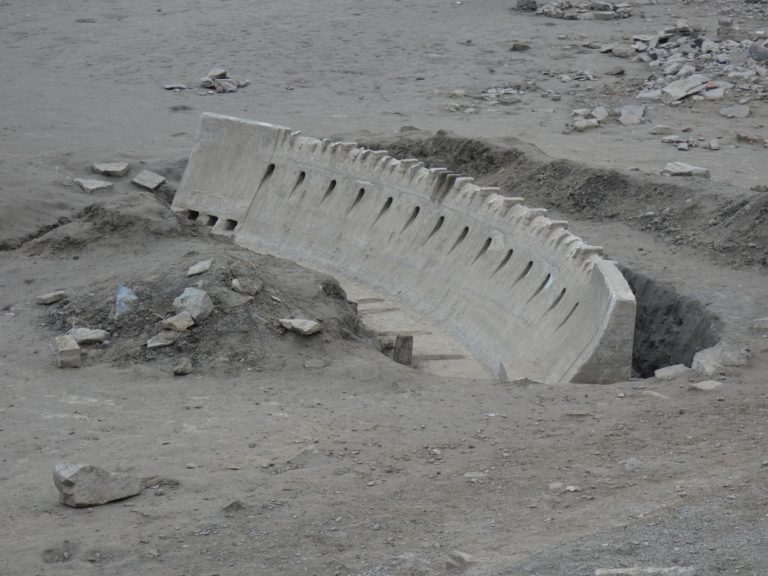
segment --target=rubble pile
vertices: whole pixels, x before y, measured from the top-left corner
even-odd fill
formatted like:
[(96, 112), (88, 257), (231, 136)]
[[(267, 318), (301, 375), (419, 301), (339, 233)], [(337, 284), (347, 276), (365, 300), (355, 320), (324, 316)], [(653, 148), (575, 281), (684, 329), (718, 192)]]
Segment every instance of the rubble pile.
[[(559, 0), (535, 8), (537, 14), (549, 17), (570, 20), (611, 20), (630, 17), (632, 13), (632, 6), (626, 2), (610, 2), (603, 0), (591, 0), (587, 2), (579, 2), (575, 3), (568, 0)], [(530, 10), (531, 7), (522, 9)], [(527, 2), (525, 6), (531, 6)]]

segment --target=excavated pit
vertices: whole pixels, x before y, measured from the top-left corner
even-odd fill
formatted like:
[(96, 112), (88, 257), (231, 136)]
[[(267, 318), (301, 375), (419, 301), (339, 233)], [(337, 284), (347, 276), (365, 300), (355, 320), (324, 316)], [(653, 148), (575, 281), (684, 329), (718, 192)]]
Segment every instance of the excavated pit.
[(636, 313), (632, 365), (633, 377), (652, 377), (656, 369), (677, 364), (684, 364), (690, 367), (694, 354), (698, 351), (713, 346), (720, 341), (721, 320), (706, 309), (703, 303), (695, 299), (681, 294), (671, 285), (657, 281), (623, 266), (619, 267), (636, 297)]

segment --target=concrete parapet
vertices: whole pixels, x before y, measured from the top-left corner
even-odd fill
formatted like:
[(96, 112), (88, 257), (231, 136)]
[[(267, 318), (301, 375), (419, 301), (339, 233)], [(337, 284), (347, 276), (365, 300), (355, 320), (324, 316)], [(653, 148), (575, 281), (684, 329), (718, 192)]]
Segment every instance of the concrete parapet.
[(543, 209), (527, 208), (521, 198), (505, 197), (497, 188), (484, 188), (444, 168), (426, 168), (416, 159), (397, 160), (383, 151), (364, 149), (354, 143), (315, 139), (283, 127), (205, 113), (190, 161), (172, 205), (174, 210), (211, 228), (212, 232), (230, 235), (241, 245), (297, 261), (363, 283), (399, 301), (455, 334), (491, 372), (552, 382), (615, 382), (630, 377), (635, 308), (634, 296), (615, 264), (601, 258), (602, 248), (588, 245), (567, 230), (567, 222), (550, 220)]

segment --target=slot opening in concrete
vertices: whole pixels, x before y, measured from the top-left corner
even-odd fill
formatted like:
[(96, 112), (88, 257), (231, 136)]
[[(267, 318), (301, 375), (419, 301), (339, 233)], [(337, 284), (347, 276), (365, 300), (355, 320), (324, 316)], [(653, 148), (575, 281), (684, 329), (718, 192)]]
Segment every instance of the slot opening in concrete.
[(187, 212), (187, 216), (188, 220), (192, 221), (196, 221), (199, 216), (199, 211), (192, 210), (188, 210)]
[(458, 246), (465, 239), (468, 234), (469, 230), (469, 227), (464, 227), (462, 231), (453, 245), (450, 250), (449, 253), (453, 252)]
[(209, 228), (215, 226), (218, 221), (218, 217), (213, 215), (209, 215), (207, 219), (206, 224)]
[(225, 230), (228, 231), (234, 231), (237, 226), (238, 222), (235, 220), (231, 219), (227, 219), (225, 225)]

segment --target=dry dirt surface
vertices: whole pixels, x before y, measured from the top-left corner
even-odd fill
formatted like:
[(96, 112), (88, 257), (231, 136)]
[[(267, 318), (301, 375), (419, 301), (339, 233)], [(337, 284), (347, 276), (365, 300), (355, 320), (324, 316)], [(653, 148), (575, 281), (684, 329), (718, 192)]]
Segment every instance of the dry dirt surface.
[[(719, 100), (646, 101), (642, 122), (623, 126), (614, 113), (662, 74), (635, 53), (624, 59), (599, 49), (687, 22), (696, 30), (681, 41), (688, 51), (717, 36), (718, 21), (732, 17), (739, 41), (759, 38), (768, 27), (768, 5), (739, 0), (634, 2), (631, 17), (613, 20), (565, 20), (517, 10), (515, 0), (166, 0), (0, 1), (0, 252), (0, 506), (0, 575), (236, 575), (431, 576), (435, 575), (590, 576), (600, 569), (677, 567), (682, 570), (626, 574), (768, 575), (768, 363), (766, 333), (752, 329), (753, 319), (768, 316), (768, 259), (765, 77), (746, 74), (748, 46), (731, 47), (726, 63), (697, 60), (698, 71), (735, 85)], [(557, 385), (437, 376), (391, 362), (334, 279), (274, 257), (247, 252), (177, 218), (168, 208), (192, 144), (200, 112), (219, 112), (290, 126), (313, 136), (345, 136), (462, 172), (570, 220), (572, 230), (620, 262), (639, 300), (633, 379), (615, 386)], [(142, 477), (144, 492), (126, 500), (82, 510), (61, 506), (51, 473), (58, 462), (82, 462)], [(749, 352), (748, 363), (716, 371), (714, 390), (697, 391), (693, 373), (662, 382), (652, 372), (720, 341)], [(145, 348), (182, 289), (198, 284), (214, 296), (213, 314), (165, 349)], [(109, 341), (86, 346), (81, 369), (60, 369), (54, 365), (53, 339), (74, 325), (109, 330)], [(85, 193), (75, 184), (98, 161), (129, 161), (133, 168), (108, 191)], [(229, 94), (199, 88), (200, 79), (216, 65), (251, 83)], [(113, 317), (114, 292), (121, 283), (136, 291), (140, 308), (125, 318)], [(323, 332), (304, 338), (280, 327), (283, 316), (319, 319)], [(673, 178), (659, 174), (670, 160), (706, 167), (712, 178)], [(603, 107), (610, 113), (598, 127), (577, 132), (573, 110)], [(146, 167), (169, 180), (156, 194), (140, 190), (129, 180)], [(663, 123), (690, 146), (686, 152), (650, 131)], [(232, 295), (233, 277), (261, 287), (245, 301)], [(36, 296), (63, 289), (68, 297), (47, 307), (35, 303)], [(746, 118), (726, 118), (718, 110), (737, 105), (751, 109)], [(211, 270), (190, 279), (187, 267), (212, 258)], [(191, 373), (176, 377), (172, 371), (183, 359), (191, 360)], [(179, 82), (188, 90), (164, 90), (163, 85)]]

